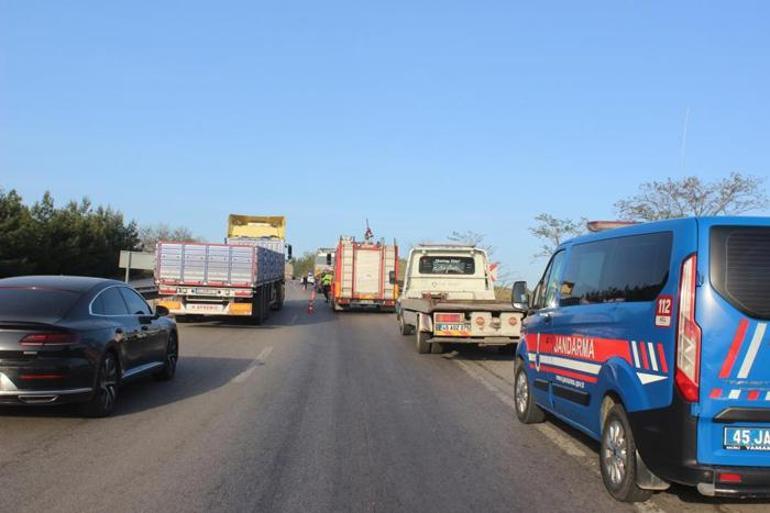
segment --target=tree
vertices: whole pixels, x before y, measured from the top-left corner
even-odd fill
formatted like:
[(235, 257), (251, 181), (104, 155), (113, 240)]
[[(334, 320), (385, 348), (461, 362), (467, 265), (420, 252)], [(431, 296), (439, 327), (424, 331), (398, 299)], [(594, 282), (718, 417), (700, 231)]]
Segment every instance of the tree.
[(0, 190), (0, 276), (10, 276), (22, 274), (69, 274), (113, 277), (118, 271), (119, 250), (133, 248), (139, 240), (135, 223), (125, 223), (122, 214), (107, 207), (93, 208), (91, 202), (85, 198), (79, 202), (71, 202), (62, 208), (57, 208), (51, 195), (46, 192), (42, 199), (29, 207), (23, 204), (22, 199), (14, 190), (7, 193)]
[(154, 250), (155, 246), (158, 241), (166, 241), (183, 242), (198, 241), (201, 239), (195, 236), (189, 228), (181, 226), (172, 228), (168, 224), (160, 223), (160, 224), (145, 226), (139, 230), (139, 246), (145, 251), (150, 251)]
[(706, 182), (694, 175), (676, 180), (668, 178), (664, 181), (645, 182), (639, 186), (639, 193), (629, 198), (618, 201), (614, 205), (620, 217), (629, 220), (647, 221), (692, 216), (737, 215), (764, 208), (768, 205), (768, 198), (763, 186), (764, 179), (733, 172), (728, 177), (712, 182)]
[(302, 256), (293, 260), (293, 271), (295, 276), (299, 277), (306, 276), (309, 272), (313, 272), (314, 268), (316, 252), (305, 252)]
[(454, 242), (466, 245), (475, 246), (485, 250), (490, 257), (494, 253), (496, 248), (492, 245), (488, 244), (483, 244), (486, 235), (469, 230), (462, 232), (456, 230), (446, 237), (450, 242)]
[(551, 255), (562, 242), (568, 239), (584, 233), (585, 219), (577, 221), (567, 218), (560, 219), (546, 213), (542, 213), (535, 217), (536, 225), (529, 228), (530, 232), (542, 242), (541, 249), (534, 257), (547, 257)]

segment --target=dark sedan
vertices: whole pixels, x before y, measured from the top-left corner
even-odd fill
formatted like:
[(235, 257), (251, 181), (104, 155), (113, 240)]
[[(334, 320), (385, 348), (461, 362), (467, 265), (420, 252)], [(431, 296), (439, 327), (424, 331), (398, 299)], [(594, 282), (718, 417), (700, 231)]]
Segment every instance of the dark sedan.
[(29, 276), (0, 279), (0, 405), (38, 405), (81, 402), (86, 416), (100, 417), (109, 415), (114, 409), (120, 385), (131, 378), (151, 374), (161, 380), (168, 380), (174, 377), (178, 358), (178, 334), (174, 321), (166, 317), (168, 310), (159, 306), (154, 313), (141, 295), (122, 282), (96, 278), (64, 276)]

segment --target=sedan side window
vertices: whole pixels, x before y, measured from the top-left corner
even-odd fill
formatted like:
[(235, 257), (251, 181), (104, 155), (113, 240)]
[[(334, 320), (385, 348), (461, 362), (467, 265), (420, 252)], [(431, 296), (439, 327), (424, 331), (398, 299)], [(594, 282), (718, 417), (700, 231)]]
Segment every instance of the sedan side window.
[(120, 287), (120, 292), (127, 303), (130, 314), (135, 315), (151, 315), (152, 313), (150, 307), (142, 297), (133, 290), (126, 287)]
[(93, 301), (91, 308), (93, 314), (102, 315), (128, 315), (128, 310), (126, 304), (122, 296), (116, 287), (111, 287), (102, 291)]

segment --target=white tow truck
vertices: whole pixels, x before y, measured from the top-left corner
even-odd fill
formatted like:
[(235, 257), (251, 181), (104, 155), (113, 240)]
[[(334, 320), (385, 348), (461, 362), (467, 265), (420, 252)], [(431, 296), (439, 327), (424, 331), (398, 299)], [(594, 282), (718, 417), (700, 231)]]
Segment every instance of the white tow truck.
[(518, 343), (524, 312), (511, 304), (495, 299), (494, 278), (486, 251), (475, 246), (442, 244), (438, 245), (419, 245), (411, 250), (408, 258), (402, 293), (397, 304), (397, 315), (402, 335), (416, 334), (416, 348), (418, 353), (441, 353), (445, 343), (466, 343), (487, 346), (505, 346)]

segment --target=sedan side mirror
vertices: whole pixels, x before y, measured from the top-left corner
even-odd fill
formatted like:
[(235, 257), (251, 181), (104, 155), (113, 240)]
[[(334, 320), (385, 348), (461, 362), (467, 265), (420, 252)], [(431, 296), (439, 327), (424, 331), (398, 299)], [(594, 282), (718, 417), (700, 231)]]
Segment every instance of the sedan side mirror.
[(156, 317), (164, 317), (168, 315), (169, 315), (170, 311), (169, 310), (166, 306), (161, 305), (157, 305), (155, 308), (155, 313)]
[(512, 287), (511, 303), (514, 308), (525, 311), (529, 309), (529, 295), (526, 281), (515, 281)]

